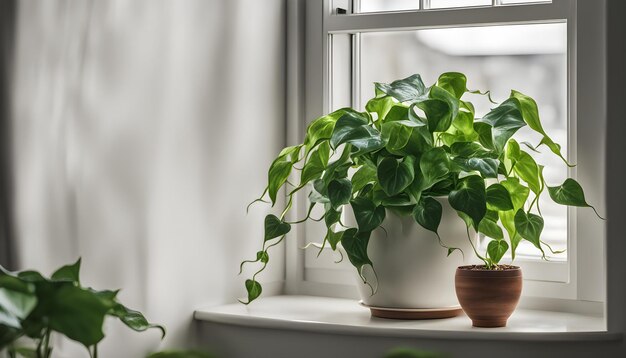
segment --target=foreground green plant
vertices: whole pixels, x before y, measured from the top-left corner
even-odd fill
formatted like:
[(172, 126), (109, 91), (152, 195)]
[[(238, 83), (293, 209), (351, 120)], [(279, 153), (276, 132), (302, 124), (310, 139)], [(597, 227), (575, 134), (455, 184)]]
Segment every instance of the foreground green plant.
[[(532, 98), (513, 90), (509, 98), (481, 118), (475, 118), (474, 104), (462, 98), (467, 92), (489, 96), (489, 92), (469, 91), (466, 86), (467, 78), (461, 73), (449, 72), (441, 75), (435, 84), (427, 87), (418, 74), (387, 84), (375, 83), (376, 96), (368, 102), (364, 112), (343, 108), (310, 122), (303, 144), (284, 148), (270, 166), (267, 187), (258, 201), (268, 198), (274, 207), (279, 190), (287, 185), (287, 203), (280, 216), (266, 215), (263, 246), (254, 259), (242, 263), (258, 262), (263, 266), (245, 283), (249, 303), (261, 294), (262, 288), (256, 278), (269, 262), (268, 249), (282, 241), (293, 225), (308, 220), (314, 206), (323, 205), (325, 214), (316, 220), (324, 220), (328, 231), (321, 246), (329, 245), (335, 251), (340, 242), (349, 260), (363, 278), (362, 267), (373, 264), (366, 253), (371, 232), (382, 225), (388, 210), (400, 215), (411, 215), (419, 225), (437, 234), (442, 215), (442, 206), (436, 197), (445, 197), (467, 225), (469, 238), (475, 254), (488, 269), (496, 269), (501, 259), (509, 249), (513, 258), (521, 240), (528, 240), (545, 256), (544, 248), (554, 251), (540, 239), (544, 224), (539, 205), (539, 199), (546, 189), (554, 202), (563, 205), (593, 208), (586, 202), (581, 186), (573, 179), (567, 179), (561, 185), (547, 186), (543, 176), (543, 166), (536, 162), (531, 154), (543, 145), (569, 165), (561, 152), (561, 147), (547, 135), (540, 121), (536, 102)], [(289, 222), (284, 219), (293, 204), (294, 194), (308, 187), (310, 204), (307, 216), (299, 221)], [(523, 149), (513, 137), (525, 125), (541, 135), (539, 144), (522, 143), (530, 152)], [(484, 255), (478, 252), (470, 238), (470, 229), (491, 238)], [(345, 205), (351, 205), (358, 227), (346, 227), (340, 220)], [(295, 173), (299, 171), (299, 182), (292, 184), (289, 178)], [(448, 249), (448, 255), (456, 249), (445, 245), (439, 237), (440, 244)]]
[[(144, 331), (153, 327), (162, 331), (162, 339), (165, 335), (164, 327), (149, 323), (140, 312), (127, 308), (116, 299), (118, 291), (104, 290), (99, 291), (81, 286), (79, 276), (81, 260), (79, 259), (76, 263), (59, 268), (48, 278), (35, 271), (9, 272), (0, 267), (0, 353), (5, 349), (10, 357), (27, 357), (46, 358), (51, 357), (53, 349), (50, 345), (51, 334), (58, 333), (85, 346), (91, 357), (98, 357), (98, 343), (105, 337), (102, 328), (106, 317), (114, 317), (120, 319), (126, 326), (135, 331)], [(16, 347), (16, 341), (34, 341), (35, 347)]]

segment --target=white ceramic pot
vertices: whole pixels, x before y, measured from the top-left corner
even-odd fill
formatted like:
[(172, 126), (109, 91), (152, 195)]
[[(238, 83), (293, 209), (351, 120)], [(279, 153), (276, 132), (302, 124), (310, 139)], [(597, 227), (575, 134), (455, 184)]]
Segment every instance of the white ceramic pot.
[[(423, 228), (410, 216), (401, 217), (388, 210), (382, 226), (387, 230), (377, 229), (372, 232), (368, 248), (368, 254), (376, 270), (376, 277), (368, 265), (363, 270), (364, 277), (376, 290), (374, 296), (370, 287), (357, 275), (357, 284), (363, 303), (369, 306), (394, 308), (427, 309), (458, 306), (454, 284), (454, 278), (457, 267), (468, 263), (464, 259), (460, 252), (456, 251), (446, 258), (447, 249), (441, 247), (435, 234)], [(444, 210), (438, 232), (446, 246), (462, 248), (466, 260), (472, 260), (473, 253), (467, 237), (466, 226), (445, 198), (438, 198)]]

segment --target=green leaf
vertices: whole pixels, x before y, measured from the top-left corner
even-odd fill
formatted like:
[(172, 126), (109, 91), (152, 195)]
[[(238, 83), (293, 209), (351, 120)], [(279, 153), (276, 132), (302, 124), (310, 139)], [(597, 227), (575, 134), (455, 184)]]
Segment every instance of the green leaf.
[(331, 204), (334, 209), (336, 209), (345, 204), (349, 203), (351, 198), (352, 190), (352, 185), (350, 180), (343, 178), (345, 179), (336, 179), (331, 181), (328, 186), (328, 196)]
[(268, 251), (258, 251), (256, 255), (256, 260), (259, 261), (263, 263), (268, 263), (269, 261), (269, 256), (267, 252)]
[(520, 183), (519, 179), (511, 177), (500, 182), (501, 185), (506, 188), (509, 193), (514, 210), (516, 211), (524, 206), (529, 195), (530, 191), (529, 189)]
[(478, 143), (474, 142), (455, 142), (450, 147), (451, 154), (456, 157), (467, 158), (479, 157), (480, 158), (489, 158), (493, 156), (491, 152)]
[(0, 353), (7, 346), (11, 344), (17, 340), (23, 333), (19, 329), (7, 326), (0, 324)]
[[(92, 292), (73, 285), (64, 284), (62, 285), (56, 285), (51, 295), (45, 298), (45, 301), (41, 302), (41, 308), (44, 312), (43, 316), (48, 322), (50, 328), (88, 347), (98, 343), (104, 338), (104, 334), (102, 330), (104, 319), (110, 308), (96, 294)], [(39, 306), (36, 310), (40, 310)]]
[[(478, 123), (485, 123), (491, 126), (491, 141), (495, 150), (499, 153), (502, 153), (507, 142), (519, 129), (526, 125), (518, 108), (513, 100), (509, 99), (497, 107), (493, 109), (482, 118)], [(478, 128), (479, 135), (481, 134)]]
[(277, 237), (283, 236), (288, 233), (291, 229), (291, 225), (280, 220), (279, 218), (272, 214), (268, 214), (265, 219), (265, 232), (264, 241), (268, 241)]
[(247, 302), (243, 302), (241, 303), (248, 304), (249, 304), (260, 296), (262, 292), (262, 287), (260, 283), (254, 280), (248, 279), (245, 282), (245, 284), (246, 290), (248, 294), (248, 300)]
[(392, 97), (385, 96), (387, 97), (369, 99), (365, 107), (368, 112), (372, 112), (377, 114), (379, 120), (384, 119), (394, 104), (395, 103)]
[(487, 253), (490, 259), (496, 264), (499, 262), (506, 252), (508, 250), (509, 246), (505, 240), (492, 240), (488, 245), (487, 249)]
[(564, 157), (561, 152), (561, 147), (548, 136), (543, 128), (539, 117), (537, 104), (534, 99), (525, 95), (520, 92), (513, 90), (510, 97), (517, 105), (522, 115), (523, 119), (531, 129), (543, 135), (543, 137), (540, 143), (546, 145), (552, 152), (558, 156), (569, 166), (571, 166)]
[(328, 141), (324, 141), (319, 145), (317, 150), (313, 152), (307, 162), (304, 164), (301, 175), (300, 186), (301, 186), (315, 179), (320, 178), (325, 169), (328, 164), (329, 159), (330, 155), (330, 145)]
[(513, 210), (514, 206), (509, 191), (501, 184), (497, 183), (493, 184), (486, 189), (487, 207), (491, 210), (502, 211)]
[(472, 220), (473, 227), (477, 229), (480, 222), (486, 213), (486, 196), (484, 179), (476, 175), (472, 175), (462, 179), (459, 181), (455, 190), (451, 191), (448, 198), (449, 202), (454, 209), (468, 215)]
[(507, 211), (501, 211), (497, 213), (503, 226), (508, 233), (511, 244), (511, 249), (512, 259), (515, 259), (515, 252), (517, 247), (519, 243), (522, 239), (521, 237), (517, 232), (514, 219), (516, 211), (514, 210)]
[(404, 121), (400, 122), (391, 122), (383, 123), (381, 129), (381, 137), (385, 144), (386, 149), (391, 153), (399, 155), (405, 153), (403, 150), (407, 145), (412, 136), (414, 128), (405, 124), (405, 122), (412, 123), (408, 121)]
[(342, 241), (341, 240), (343, 236), (345, 231), (334, 232), (332, 229), (328, 228), (327, 232), (326, 239), (329, 243), (333, 251), (337, 249), (337, 244)]
[(331, 148), (335, 149), (342, 144), (351, 144), (353, 148), (353, 156), (377, 150), (384, 147), (384, 143), (379, 132), (374, 128), (368, 125), (368, 118), (362, 114), (357, 112), (351, 112), (343, 115), (336, 123), (330, 142)]
[(440, 179), (446, 176), (450, 171), (450, 161), (448, 155), (444, 149), (439, 147), (436, 147), (423, 154), (419, 162), (420, 170), (424, 179), (424, 184), (422, 184), (422, 189), (427, 189)]
[(478, 231), (488, 237), (498, 240), (502, 240), (504, 237), (503, 231), (497, 223), (497, 222), (490, 219), (485, 216), (480, 222), (478, 227)]
[(477, 171), (485, 178), (497, 178), (497, 170), (500, 162), (496, 159), (488, 158), (456, 158), (452, 161), (460, 168), (464, 171), (468, 172)]
[(540, 245), (540, 236), (544, 226), (544, 222), (542, 217), (538, 215), (530, 213), (527, 213), (521, 209), (516, 212), (514, 219), (515, 225), (518, 234), (524, 239), (532, 243), (536, 247), (543, 252), (543, 251)]
[(367, 249), (371, 233), (370, 231), (362, 232), (358, 232), (356, 229), (352, 228), (344, 231), (341, 241), (342, 245), (347, 254), (349, 260), (362, 277), (362, 267), (366, 265), (374, 266), (373, 265), (367, 253)]
[(15, 287), (15, 283), (10, 281), (19, 280), (19, 279), (9, 276), (0, 276), (0, 324), (18, 329), (21, 328), (20, 320), (24, 319), (30, 314), (37, 304), (37, 298), (31, 285), (22, 282), (25, 286), (27, 285), (31, 287), (17, 290), (13, 290), (12, 287)]
[(422, 197), (419, 202), (415, 206), (413, 212), (413, 216), (416, 222), (426, 229), (437, 233), (439, 225), (441, 221), (443, 209), (441, 204), (437, 200), (430, 197)]
[(391, 96), (401, 102), (414, 101), (426, 94), (426, 88), (422, 80), (420, 75), (416, 74), (406, 78), (395, 81), (390, 84), (379, 83), (375, 83), (376, 92), (380, 94), (376, 96), (378, 97), (385, 95)]
[(386, 214), (385, 209), (382, 205), (376, 206), (374, 202), (364, 197), (357, 197), (350, 202), (359, 228), (359, 232), (370, 232), (382, 224)]
[(490, 124), (479, 122), (474, 122), (473, 127), (478, 135), (478, 140), (482, 146), (488, 149), (493, 150), (495, 149), (493, 142), (492, 135), (492, 128)]
[(331, 207), (327, 207), (329, 208), (326, 208), (324, 218), (327, 228), (329, 228), (334, 224), (340, 221), (341, 217), (341, 211), (336, 210)]
[(293, 146), (283, 149), (277, 158), (272, 163), (268, 172), (268, 194), (271, 200), (273, 206), (275, 203), (278, 190), (282, 187), (287, 180), (291, 172), (294, 163), (299, 160), (299, 153), (302, 146)]
[(585, 197), (583, 190), (579, 183), (573, 179), (567, 178), (561, 186), (548, 187), (548, 191), (550, 196), (555, 203), (563, 205), (582, 207), (588, 207), (592, 208), (598, 217), (602, 218), (597, 212), (595, 208), (587, 203)]
[(81, 263), (80, 257), (74, 264), (64, 266), (55, 271), (51, 276), (52, 281), (66, 281), (70, 282), (79, 283), (79, 274)]
[(540, 176), (539, 167), (533, 158), (527, 153), (523, 151), (520, 151), (520, 155), (515, 164), (514, 169), (515, 173), (523, 180), (527, 183), (529, 188), (537, 195), (542, 190)]
[(331, 137), (336, 123), (339, 118), (346, 113), (356, 112), (350, 108), (341, 108), (327, 115), (321, 117), (313, 121), (308, 125), (304, 142), (307, 154), (323, 140), (329, 140)]
[(161, 325), (150, 323), (148, 321), (141, 312), (134, 310), (128, 308), (123, 305), (118, 303), (111, 312), (111, 315), (117, 317), (128, 327), (133, 330), (138, 332), (142, 332), (152, 328), (160, 329), (163, 340), (166, 334), (165, 328)]
[(392, 157), (387, 157), (382, 159), (377, 168), (377, 177), (379, 183), (387, 195), (392, 196), (401, 192), (410, 185), (413, 181), (415, 173), (414, 172), (413, 157), (405, 157), (401, 162)]
[(436, 132), (445, 132), (449, 128), (452, 123), (452, 113), (449, 105), (445, 101), (437, 99), (427, 99), (416, 104), (417, 107), (423, 110), (427, 118), (428, 128), (431, 133)]
[(368, 184), (377, 181), (377, 172), (376, 168), (366, 164), (360, 167), (353, 175), (351, 180), (352, 186), (352, 192), (354, 193), (364, 188)]
[(467, 79), (465, 75), (461, 73), (455, 72), (447, 72), (440, 75), (437, 81), (437, 86), (447, 91), (453, 95), (459, 100), (466, 91), (466, 85)]

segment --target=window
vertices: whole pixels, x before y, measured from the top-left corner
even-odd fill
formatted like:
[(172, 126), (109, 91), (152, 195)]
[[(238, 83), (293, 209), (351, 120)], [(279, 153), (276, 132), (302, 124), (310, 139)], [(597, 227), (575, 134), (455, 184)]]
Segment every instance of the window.
[[(596, 145), (594, 140), (603, 137), (602, 128), (590, 123), (600, 119), (580, 116), (590, 110), (579, 105), (579, 97), (588, 95), (596, 105), (602, 103), (596, 92), (580, 86), (592, 77), (578, 67), (578, 58), (587, 59), (581, 49), (593, 45), (593, 35), (580, 40), (578, 33), (586, 30), (596, 34), (599, 30), (581, 28), (578, 24), (577, 2), (573, 0), (555, 0), (551, 2), (511, 0), (483, 1), (432, 0), (428, 1), (325, 0), (322, 5), (307, 4), (307, 16), (322, 16), (324, 21), (306, 29), (316, 29), (307, 35), (306, 58), (320, 54), (322, 61), (308, 61), (306, 68), (306, 119), (310, 120), (333, 109), (345, 106), (363, 108), (365, 101), (373, 95), (372, 81), (387, 82), (419, 72), (427, 83), (433, 83), (440, 72), (459, 71), (467, 74), (472, 89), (490, 90), (498, 103), (507, 98), (510, 89), (517, 89), (537, 99), (545, 129), (561, 144), (570, 161), (579, 165), (569, 170), (550, 154), (538, 155), (538, 161), (552, 168), (546, 174), (547, 183), (560, 183), (569, 175), (582, 182), (590, 199), (602, 206), (604, 201), (602, 183), (603, 166), (596, 160), (603, 157), (603, 149)], [(543, 239), (556, 249), (568, 249), (564, 254), (550, 256), (548, 261), (543, 261), (532, 246), (520, 247), (515, 263), (523, 267), (525, 278), (524, 296), (595, 301), (604, 301), (604, 271), (602, 266), (591, 267), (591, 262), (602, 262), (604, 224), (577, 209), (556, 206), (546, 196), (541, 204), (546, 222)], [(348, 262), (333, 263), (340, 257), (329, 251), (306, 250), (294, 263), (301, 275), (290, 285), (298, 285), (294, 292), (339, 296), (353, 296), (353, 269)], [(322, 239), (326, 230), (312, 222), (299, 232), (299, 247)], [(477, 116), (486, 113), (491, 107), (487, 99), (479, 96), (470, 100), (478, 103)], [(519, 133), (532, 144), (539, 141), (528, 131)]]

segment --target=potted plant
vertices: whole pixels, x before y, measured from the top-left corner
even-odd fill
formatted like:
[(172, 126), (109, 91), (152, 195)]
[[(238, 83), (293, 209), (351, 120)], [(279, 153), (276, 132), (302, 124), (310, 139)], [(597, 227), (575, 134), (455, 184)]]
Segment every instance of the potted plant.
[[(572, 178), (555, 187), (547, 186), (542, 175), (543, 168), (513, 137), (518, 130), (526, 125), (543, 136), (540, 142), (568, 165), (558, 145), (546, 134), (540, 122), (535, 100), (519, 92), (512, 91), (509, 99), (498, 105), (480, 119), (476, 118), (473, 103), (461, 98), (467, 92), (489, 96), (489, 92), (468, 91), (464, 74), (450, 72), (441, 74), (435, 84), (427, 87), (418, 74), (387, 84), (375, 83), (376, 97), (368, 101), (364, 113), (346, 107), (310, 122), (303, 143), (285, 148), (269, 167), (268, 186), (258, 201), (268, 197), (273, 207), (280, 188), (287, 186), (287, 204), (279, 217), (271, 214), (266, 217), (263, 248), (256, 254), (256, 259), (242, 262), (258, 262), (263, 265), (246, 284), (249, 304), (261, 294), (262, 288), (255, 276), (267, 266), (269, 256), (268, 249), (282, 241), (293, 225), (308, 220), (314, 206), (323, 205), (327, 233), (321, 244), (337, 251), (340, 243), (363, 283), (359, 285), (363, 303), (374, 307), (373, 314), (407, 319), (407, 312), (417, 313), (417, 317), (446, 317), (457, 313), (452, 274), (457, 268), (457, 288), (464, 285), (464, 273), (495, 275), (516, 271), (497, 264), (509, 249), (513, 257), (520, 240), (527, 240), (543, 252), (545, 245), (540, 238), (543, 225), (538, 199), (547, 187), (550, 196), (558, 204), (587, 207), (581, 187)], [(310, 191), (308, 215), (301, 220), (292, 222), (284, 220), (296, 193), (305, 188)], [(449, 257), (453, 251), (473, 251), (479, 265), (465, 268), (462, 255), (452, 255), (447, 261), (441, 258), (441, 245)], [(476, 232), (492, 239), (484, 256), (479, 253), (474, 242)], [(471, 296), (461, 293), (457, 296), (464, 308), (472, 301)], [(299, 183), (293, 184), (287, 179), (299, 171)], [(469, 285), (464, 290), (480, 289)], [(472, 308), (465, 308), (471, 318)]]
[(81, 261), (59, 268), (48, 279), (38, 272), (30, 270), (18, 272), (9, 272), (0, 267), (0, 354), (6, 351), (9, 357), (27, 357), (46, 358), (53, 357), (53, 348), (51, 344), (51, 335), (60, 334), (85, 346), (90, 357), (96, 358), (98, 354), (98, 344), (104, 337), (103, 324), (106, 317), (114, 317), (120, 319), (126, 326), (135, 331), (144, 331), (151, 328), (159, 329), (164, 337), (165, 330), (164, 326), (149, 323), (142, 313), (128, 308), (119, 302), (117, 298), (118, 291), (100, 290), (84, 287), (80, 284), (79, 275)]

